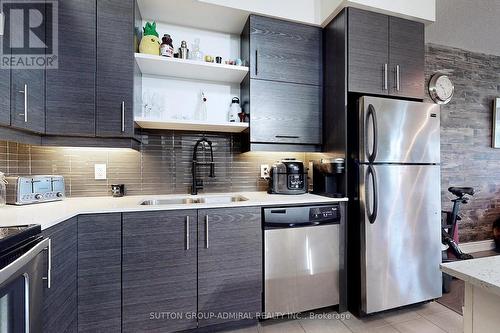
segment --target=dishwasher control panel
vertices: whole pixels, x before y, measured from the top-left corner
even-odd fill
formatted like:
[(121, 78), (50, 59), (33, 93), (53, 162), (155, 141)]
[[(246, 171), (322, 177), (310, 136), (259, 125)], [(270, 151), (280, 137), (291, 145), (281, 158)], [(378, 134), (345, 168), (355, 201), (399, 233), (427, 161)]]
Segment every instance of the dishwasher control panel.
[(310, 208), (309, 213), (309, 218), (311, 222), (320, 222), (325, 221), (336, 222), (340, 221), (340, 211), (339, 206), (325, 206), (323, 207), (319, 206), (321, 207), (316, 207)]
[(277, 228), (296, 227), (312, 225), (327, 224), (338, 224), (341, 220), (341, 210), (339, 204), (332, 204), (328, 205), (301, 206), (289, 207), (283, 207), (265, 208), (263, 209), (264, 227), (269, 228)]

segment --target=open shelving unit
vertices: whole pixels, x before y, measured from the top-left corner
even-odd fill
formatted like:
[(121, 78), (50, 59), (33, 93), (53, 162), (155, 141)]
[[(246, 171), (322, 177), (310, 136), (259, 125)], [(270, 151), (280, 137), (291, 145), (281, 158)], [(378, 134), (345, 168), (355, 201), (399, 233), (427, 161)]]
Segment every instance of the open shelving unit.
[(135, 60), (143, 74), (174, 77), (188, 79), (202, 80), (231, 83), (240, 83), (248, 73), (249, 68), (244, 66), (229, 65), (182, 59), (172, 58), (146, 54), (136, 53)]
[(249, 123), (223, 122), (216, 122), (193, 120), (156, 120), (152, 119), (136, 118), (135, 121), (140, 128), (151, 129), (161, 129), (176, 130), (199, 131), (215, 132), (236, 133), (242, 132), (249, 128)]

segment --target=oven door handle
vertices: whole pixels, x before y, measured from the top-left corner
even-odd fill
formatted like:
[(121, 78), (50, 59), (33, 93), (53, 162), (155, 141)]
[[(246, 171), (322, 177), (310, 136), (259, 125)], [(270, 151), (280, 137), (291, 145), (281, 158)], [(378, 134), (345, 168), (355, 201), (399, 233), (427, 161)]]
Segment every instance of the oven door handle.
[(2, 285), (12, 277), (16, 275), (20, 270), (35, 258), (38, 254), (44, 250), (49, 247), (50, 241), (48, 238), (44, 239), (20, 257), (2, 269), (0, 271), (0, 285)]

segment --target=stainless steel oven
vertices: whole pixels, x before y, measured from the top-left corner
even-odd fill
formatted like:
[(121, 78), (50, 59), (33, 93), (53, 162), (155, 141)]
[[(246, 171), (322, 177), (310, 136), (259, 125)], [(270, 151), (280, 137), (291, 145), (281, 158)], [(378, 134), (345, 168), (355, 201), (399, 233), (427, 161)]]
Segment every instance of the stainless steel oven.
[[(3, 245), (0, 260), (2, 264), (0, 271), (0, 333), (19, 333), (23, 332), (36, 333), (42, 331), (42, 320), (43, 298), (45, 283), (50, 289), (50, 273), (51, 269), (50, 254), (50, 239), (45, 239), (38, 235), (34, 236), (32, 234), (29, 238), (8, 247), (7, 250)], [(44, 259), (47, 254), (48, 260)]]

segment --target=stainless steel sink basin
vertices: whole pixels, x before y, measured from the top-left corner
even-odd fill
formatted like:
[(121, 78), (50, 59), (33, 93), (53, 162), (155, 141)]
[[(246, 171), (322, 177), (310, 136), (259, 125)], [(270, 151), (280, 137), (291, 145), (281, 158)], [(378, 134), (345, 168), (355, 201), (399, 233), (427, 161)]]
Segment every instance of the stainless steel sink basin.
[(236, 202), (247, 201), (248, 199), (242, 196), (211, 196), (207, 197), (200, 197), (199, 203), (205, 203), (209, 204), (214, 203), (227, 203)]
[(140, 205), (144, 205), (148, 206), (152, 205), (156, 206), (157, 205), (175, 205), (194, 204), (198, 203), (215, 204), (236, 202), (247, 201), (248, 199), (242, 196), (236, 195), (238, 196), (211, 196), (203, 197), (183, 198), (161, 199), (155, 199), (145, 200), (140, 203)]
[(171, 205), (188, 204), (199, 203), (198, 199), (196, 198), (176, 198), (172, 199), (157, 199), (145, 200), (140, 203), (140, 205)]

